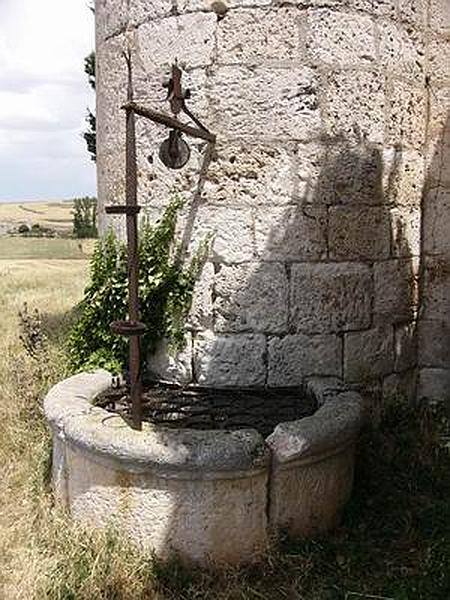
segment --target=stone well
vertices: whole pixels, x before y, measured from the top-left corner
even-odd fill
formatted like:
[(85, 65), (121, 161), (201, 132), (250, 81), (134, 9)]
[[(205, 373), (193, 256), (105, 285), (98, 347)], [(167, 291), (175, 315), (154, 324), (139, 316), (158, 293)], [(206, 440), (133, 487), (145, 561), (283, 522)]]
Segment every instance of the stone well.
[(74, 376), (55, 386), (45, 398), (45, 413), (53, 432), (53, 483), (57, 499), (69, 509), (74, 518), (96, 527), (114, 526), (163, 559), (177, 552), (182, 558), (202, 563), (237, 563), (257, 560), (266, 551), (270, 537), (280, 531), (302, 536), (327, 530), (337, 523), (352, 486), (355, 442), (362, 420), (362, 403), (358, 394), (346, 391), (341, 381), (310, 380), (306, 391), (316, 397), (319, 407), (315, 414), (300, 420), (279, 424), (266, 440), (255, 430), (225, 431), (198, 431), (187, 429), (170, 429), (145, 424), (143, 432), (132, 430), (121, 418), (93, 405), (96, 396), (111, 386), (112, 376), (105, 371)]

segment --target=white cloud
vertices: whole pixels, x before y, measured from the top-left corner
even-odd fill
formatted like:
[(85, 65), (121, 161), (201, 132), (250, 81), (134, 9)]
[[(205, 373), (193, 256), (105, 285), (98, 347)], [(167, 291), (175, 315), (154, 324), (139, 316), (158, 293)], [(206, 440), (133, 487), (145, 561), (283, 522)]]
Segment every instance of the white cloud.
[(84, 120), (87, 106), (94, 103), (93, 93), (89, 88), (83, 69), (84, 57), (94, 48), (94, 20), (86, 0), (0, 0), (0, 200), (10, 199), (63, 197), (94, 192), (95, 169), (87, 153), (81, 133), (85, 126)]

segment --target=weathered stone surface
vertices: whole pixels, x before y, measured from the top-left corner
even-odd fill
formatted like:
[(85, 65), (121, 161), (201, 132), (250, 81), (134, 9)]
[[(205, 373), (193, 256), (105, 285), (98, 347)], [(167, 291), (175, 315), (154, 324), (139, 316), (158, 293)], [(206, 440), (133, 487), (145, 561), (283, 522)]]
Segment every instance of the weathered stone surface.
[(410, 323), (395, 325), (394, 330), (395, 356), (395, 371), (400, 372), (412, 369), (417, 365), (417, 322), (410, 322)]
[(270, 521), (278, 529), (282, 531), (288, 529), (292, 535), (301, 537), (315, 535), (335, 527), (339, 522), (341, 513), (350, 496), (353, 479), (354, 461), (354, 449), (350, 447), (328, 457), (321, 461), (311, 461), (308, 465), (294, 466), (290, 469), (275, 467), (270, 488)]
[(424, 206), (424, 227), (423, 248), (425, 253), (430, 254), (443, 254), (450, 255), (450, 191), (437, 188), (432, 190), (427, 194)]
[(415, 369), (401, 374), (396, 373), (389, 375), (383, 379), (382, 392), (382, 397), (385, 402), (391, 402), (394, 400), (399, 400), (403, 401), (414, 402), (416, 397), (417, 376)]
[(247, 386), (263, 386), (266, 378), (265, 356), (266, 352), (266, 339), (264, 335), (257, 335), (245, 334), (216, 336), (204, 334), (196, 339), (194, 346), (194, 371), (199, 384), (220, 387)]
[(216, 277), (214, 310), (215, 314), (215, 330), (219, 332), (242, 332), (246, 331), (272, 333), (286, 332), (288, 325), (288, 283), (286, 271), (284, 265), (277, 263), (252, 263), (244, 265), (222, 266)]
[(157, 381), (163, 381), (182, 384), (192, 382), (192, 341), (190, 336), (186, 336), (186, 346), (182, 351), (175, 352), (171, 349), (166, 341), (160, 342), (155, 352), (150, 354), (147, 358), (147, 368), (151, 377)]
[(371, 313), (372, 279), (370, 267), (360, 264), (343, 263), (339, 264), (301, 264), (292, 266), (291, 279), (291, 324), (298, 332), (315, 333), (333, 332), (367, 328), (370, 324)]
[(206, 176), (203, 194), (205, 201), (211, 204), (221, 204), (241, 206), (282, 205), (290, 202), (295, 190), (295, 159), (294, 148), (289, 146), (285, 147), (278, 144), (271, 145), (253, 145), (229, 142), (222, 143), (218, 142), (214, 159), (209, 166)]
[(213, 0), (179, 0), (178, 4), (178, 8), (181, 12), (204, 11), (211, 11), (221, 15), (225, 14), (231, 8), (248, 7), (264, 7), (271, 4), (273, 0), (221, 0), (220, 4)]
[(430, 0), (430, 24), (433, 29), (438, 32), (446, 34), (450, 32), (450, 13), (448, 9), (448, 4), (447, 0)]
[(447, 403), (450, 401), (450, 369), (434, 368), (422, 368), (419, 373), (417, 396), (417, 400), (422, 400), (435, 401)]
[(256, 253), (258, 257), (264, 260), (300, 261), (305, 260), (317, 260), (326, 257), (326, 244), (327, 216), (325, 208), (307, 206), (290, 207), (281, 208), (260, 208), (255, 213), (255, 233)]
[(393, 145), (398, 144), (420, 150), (423, 146), (425, 138), (426, 107), (424, 87), (414, 87), (410, 84), (403, 81), (393, 81), (390, 93), (390, 108), (388, 126), (388, 144)]
[(448, 85), (450, 81), (450, 40), (441, 38), (430, 40), (428, 52), (429, 70), (432, 75), (432, 85), (441, 84), (445, 83)]
[(192, 249), (198, 246), (199, 241), (207, 239), (212, 236), (210, 243), (210, 259), (215, 262), (236, 263), (254, 260), (254, 245), (253, 218), (250, 210), (229, 208), (202, 206), (195, 216), (191, 238), (192, 242)]
[(417, 259), (394, 259), (387, 261), (374, 264), (375, 297), (374, 304), (374, 313), (379, 323), (388, 322), (410, 321), (414, 316), (417, 308), (418, 296), (418, 273), (419, 263)]
[(240, 9), (228, 12), (223, 19), (219, 22), (217, 36), (217, 59), (220, 64), (255, 64), (271, 61), (286, 61), (300, 58), (300, 35), (296, 19), (299, 15), (297, 8), (290, 6), (273, 9)]
[(383, 202), (382, 190), (383, 168), (382, 153), (378, 146), (364, 143), (344, 142), (337, 140), (333, 143), (325, 144), (313, 143), (298, 146), (298, 168), (299, 182), (297, 194), (299, 199), (316, 204), (322, 203), (331, 204), (378, 204)]
[(434, 256), (432, 257), (426, 257), (424, 261), (424, 283), (421, 313), (423, 319), (438, 320), (447, 321), (450, 314), (450, 259), (446, 256)]
[(329, 209), (329, 246), (331, 258), (345, 260), (359, 259), (366, 260), (379, 260), (387, 258), (390, 253), (390, 225), (388, 212), (382, 207), (368, 207), (336, 206)]
[[(319, 408), (314, 415), (295, 421), (280, 423), (266, 441), (272, 451), (275, 466), (300, 464), (304, 460), (312, 456), (327, 456), (332, 449), (343, 448), (354, 442), (361, 426), (363, 421), (363, 405), (361, 396), (355, 392), (334, 390), (324, 398), (317, 398)], [(311, 389), (308, 383), (308, 390)]]
[(389, 326), (384, 327), (379, 327), (366, 331), (346, 333), (344, 340), (344, 379), (351, 382), (356, 381), (363, 381), (381, 377), (394, 371), (394, 347), (393, 328)]
[(211, 128), (225, 136), (254, 136), (260, 139), (275, 138), (288, 138), (298, 140), (307, 140), (319, 133), (320, 123), (319, 102), (317, 93), (318, 79), (314, 71), (307, 67), (281, 68), (260, 67), (253, 69), (242, 67), (229, 66), (217, 68), (211, 75)]
[(389, 72), (403, 77), (418, 78), (423, 76), (425, 56), (425, 46), (423, 35), (414, 29), (402, 27), (402, 25), (391, 22), (380, 22), (378, 26), (380, 39), (380, 50), (381, 62)]
[(423, 28), (426, 24), (427, 8), (428, 0), (399, 0), (399, 7), (400, 19), (418, 26)]
[(188, 326), (194, 330), (212, 329), (213, 323), (213, 294), (215, 273), (213, 263), (207, 262), (203, 267), (200, 275), (195, 285), (191, 308), (189, 314), (187, 322)]
[(357, 140), (364, 136), (369, 142), (383, 142), (384, 138), (385, 116), (385, 104), (384, 81), (383, 76), (377, 71), (352, 71), (340, 71), (330, 74), (324, 110), (325, 118), (325, 126), (327, 134), (334, 136), (342, 136), (346, 139)]
[(342, 340), (336, 335), (325, 335), (309, 336), (301, 335), (288, 335), (282, 338), (270, 338), (268, 353), (268, 385), (273, 387), (298, 386), (303, 383), (305, 376), (317, 375), (330, 376), (341, 376), (342, 354)]
[(408, 206), (403, 206), (390, 210), (390, 217), (392, 233), (392, 252), (395, 257), (402, 257), (419, 256), (421, 251), (421, 224), (422, 212), (420, 207)]
[(395, 18), (397, 15), (397, 4), (396, 0), (349, 0), (349, 6), (354, 8), (358, 10), (362, 10), (376, 16), (383, 16)]
[(129, 14), (128, 13), (128, 4), (127, 0), (97, 0), (95, 8), (96, 36), (98, 41), (97, 46), (98, 47), (102, 44), (100, 43), (109, 37), (119, 33), (125, 29), (128, 23)]
[(418, 329), (419, 355), (419, 365), (423, 367), (431, 367), (448, 368), (450, 364), (450, 327), (449, 320), (426, 320), (422, 319), (419, 323)]
[(206, 13), (199, 15), (185, 15), (178, 17), (174, 16), (156, 21), (146, 22), (137, 29), (136, 40), (140, 60), (145, 71), (153, 77), (157, 74), (161, 74), (167, 71), (172, 63), (178, 58), (181, 66), (189, 70), (196, 67), (205, 67), (212, 63), (217, 22), (215, 15)]
[(375, 60), (376, 56), (375, 31), (375, 26), (372, 19), (363, 15), (339, 13), (328, 9), (316, 9), (308, 12), (308, 34), (306, 44), (309, 59), (315, 63), (324, 63), (328, 65), (337, 65), (341, 66), (367, 64)]
[(425, 169), (425, 162), (424, 155), (420, 152), (403, 148), (386, 148), (383, 152), (383, 194), (387, 203), (392, 203), (397, 205), (419, 207), (421, 203), (422, 196), (427, 176)]
[(135, 27), (138, 26), (146, 21), (166, 17), (173, 14), (173, 4), (172, 0), (152, 0), (151, 2), (143, 1), (145, 2), (128, 1), (129, 7), (130, 24)]

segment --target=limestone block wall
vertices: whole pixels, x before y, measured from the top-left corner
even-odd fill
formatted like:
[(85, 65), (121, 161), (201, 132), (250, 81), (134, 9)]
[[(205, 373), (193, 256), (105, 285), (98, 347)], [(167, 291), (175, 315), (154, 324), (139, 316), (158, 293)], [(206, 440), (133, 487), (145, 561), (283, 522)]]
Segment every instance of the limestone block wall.
[[(445, 127), (450, 99), (450, 6), (446, 0), (150, 0), (97, 0), (98, 192), (100, 205), (124, 202), (124, 119), (119, 107), (126, 97), (125, 63), (119, 54), (129, 45), (133, 52), (135, 97), (158, 109), (167, 109), (161, 83), (176, 57), (184, 70), (184, 84), (192, 90), (191, 108), (219, 136), (212, 160), (201, 175), (205, 145), (193, 142), (191, 162), (181, 171), (168, 171), (158, 159), (157, 148), (168, 133), (158, 126), (138, 119), (139, 201), (155, 219), (175, 189), (187, 199), (180, 230), (189, 253), (210, 230), (215, 240), (197, 286), (185, 353), (173, 360), (161, 351), (151, 366), (161, 375), (215, 385), (297, 385), (310, 375), (339, 376), (350, 382), (372, 381), (391, 394), (400, 388), (414, 395), (418, 371), (421, 396), (445, 394), (450, 378), (450, 271), (449, 252), (450, 156), (447, 165)], [(100, 214), (101, 226), (119, 225)]]

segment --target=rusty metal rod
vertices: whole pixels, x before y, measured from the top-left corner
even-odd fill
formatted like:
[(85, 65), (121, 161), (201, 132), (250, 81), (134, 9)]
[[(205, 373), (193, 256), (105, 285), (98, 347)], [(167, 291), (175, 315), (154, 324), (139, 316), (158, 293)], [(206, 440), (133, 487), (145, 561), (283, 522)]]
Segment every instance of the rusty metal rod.
[(199, 138), (214, 143), (216, 142), (216, 135), (204, 129), (197, 128), (183, 123), (177, 119), (168, 115), (143, 106), (132, 101), (129, 101), (121, 107), (121, 108), (127, 111), (131, 111), (138, 115), (145, 117), (159, 124), (164, 125), (170, 128), (178, 130), (192, 137)]
[[(126, 221), (128, 252), (127, 266), (128, 270), (128, 285), (129, 299), (128, 304), (130, 322), (139, 322), (139, 302), (138, 295), (139, 275), (138, 252), (138, 234), (137, 215), (135, 211), (131, 210), (126, 215)], [(129, 354), (130, 386), (132, 427), (138, 430), (142, 430), (142, 385), (140, 373), (140, 336), (131, 336), (129, 340)], [(135, 117), (134, 111), (129, 107), (126, 111), (126, 205), (130, 207), (137, 207), (137, 173), (136, 150)], [(131, 57), (127, 56), (128, 70), (128, 104), (132, 103), (133, 98)]]

